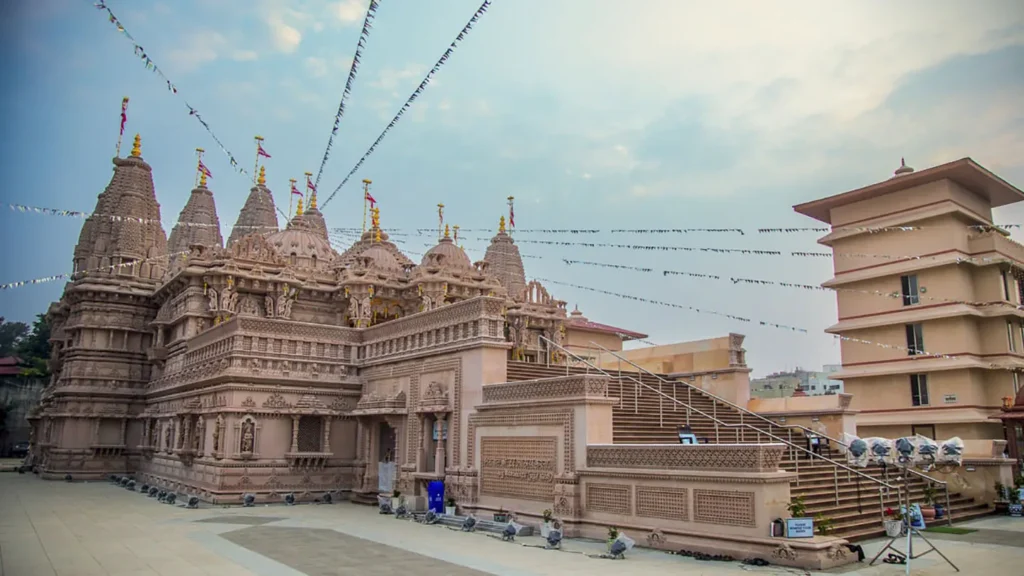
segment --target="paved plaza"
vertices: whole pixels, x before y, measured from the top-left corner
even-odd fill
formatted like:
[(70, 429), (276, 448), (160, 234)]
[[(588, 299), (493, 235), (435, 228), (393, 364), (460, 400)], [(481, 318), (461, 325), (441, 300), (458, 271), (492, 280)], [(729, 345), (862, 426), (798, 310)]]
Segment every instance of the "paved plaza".
[[(600, 544), (577, 541), (566, 543), (567, 553), (528, 547), (541, 544), (539, 538), (526, 538), (512, 545), (483, 534), (465, 534), (438, 526), (425, 526), (380, 515), (372, 508), (347, 504), (255, 507), (206, 507), (196, 510), (167, 505), (103, 482), (77, 483), (45, 482), (29, 474), (1, 473), (0, 478), (0, 576), (92, 576), (97, 575), (198, 576), (297, 576), (413, 574), (428, 576), (464, 576), (493, 574), (505, 576), (646, 575), (807, 574), (798, 569), (744, 566), (738, 563), (703, 562), (661, 552), (636, 549), (623, 562), (590, 558), (584, 554), (599, 552)], [(967, 535), (928, 534), (966, 574), (1017, 575), (1024, 564), (1024, 520), (994, 517), (964, 525), (979, 530)], [(914, 562), (914, 574), (938, 575), (955, 573), (933, 554)], [(902, 567), (886, 565), (867, 567), (866, 562), (833, 573), (865, 575), (903, 575)], [(869, 557), (883, 545), (877, 541), (866, 544)]]

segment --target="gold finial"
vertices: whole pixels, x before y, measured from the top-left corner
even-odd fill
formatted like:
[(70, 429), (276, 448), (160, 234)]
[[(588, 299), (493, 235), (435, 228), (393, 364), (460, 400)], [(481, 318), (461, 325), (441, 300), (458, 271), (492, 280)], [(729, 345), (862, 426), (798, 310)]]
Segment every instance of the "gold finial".
[(504, 215), (503, 214), (500, 218), (499, 223), (499, 233), (505, 233), (506, 231), (506, 223)]
[(296, 213), (296, 216), (300, 216), (303, 215), (303, 200), (301, 196), (298, 201)]
[(445, 224), (444, 237), (444, 238), (449, 239), (450, 239), (450, 228), (448, 224)]
[(265, 166), (261, 166), (260, 168), (259, 175), (257, 181), (258, 185), (262, 186), (265, 185), (266, 180), (265, 175)]
[(368, 179), (364, 179), (361, 181), (365, 184), (372, 184), (372, 180)]
[(200, 178), (199, 185), (202, 187), (206, 187), (207, 183), (207, 177), (205, 172), (202, 172)]
[(376, 229), (375, 241), (377, 242), (381, 242), (381, 231), (379, 227)]
[(137, 133), (134, 138), (133, 146), (131, 152), (132, 157), (141, 157), (141, 136)]

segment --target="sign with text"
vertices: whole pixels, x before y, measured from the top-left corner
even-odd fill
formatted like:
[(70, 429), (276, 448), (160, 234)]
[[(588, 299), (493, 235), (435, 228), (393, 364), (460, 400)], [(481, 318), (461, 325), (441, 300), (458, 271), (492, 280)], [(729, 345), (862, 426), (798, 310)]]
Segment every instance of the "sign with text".
[(814, 522), (813, 518), (791, 518), (786, 520), (786, 538), (814, 538)]
[(480, 438), (480, 494), (545, 502), (551, 502), (554, 496), (554, 481), (557, 470), (557, 438), (553, 436), (505, 437), (485, 436)]

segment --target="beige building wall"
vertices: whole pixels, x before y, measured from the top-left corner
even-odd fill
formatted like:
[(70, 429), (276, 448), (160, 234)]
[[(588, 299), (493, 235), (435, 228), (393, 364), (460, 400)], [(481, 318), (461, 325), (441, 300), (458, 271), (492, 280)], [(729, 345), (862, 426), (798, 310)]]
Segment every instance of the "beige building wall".
[[(1018, 202), (1024, 194), (967, 158), (919, 172), (902, 167), (892, 179), (861, 189), (796, 206), (795, 210), (832, 225), (832, 232), (818, 241), (833, 250), (834, 277), (822, 285), (837, 289), (838, 322), (826, 332), (848, 338), (841, 343), (843, 369), (832, 377), (844, 381), (861, 436), (901, 436), (915, 432), (938, 438), (957, 436), (969, 441), (1002, 439), (1001, 426), (990, 418), (998, 413), (1004, 396), (1014, 396), (1024, 368), (1024, 314), (1020, 309), (1024, 247), (1010, 240), (1004, 231), (977, 227), (992, 225), (992, 208)], [(924, 354), (911, 354), (914, 343), (908, 340), (908, 325), (919, 325)], [(864, 230), (882, 227), (916, 227), (912, 230)], [(910, 289), (905, 299), (904, 276)]]

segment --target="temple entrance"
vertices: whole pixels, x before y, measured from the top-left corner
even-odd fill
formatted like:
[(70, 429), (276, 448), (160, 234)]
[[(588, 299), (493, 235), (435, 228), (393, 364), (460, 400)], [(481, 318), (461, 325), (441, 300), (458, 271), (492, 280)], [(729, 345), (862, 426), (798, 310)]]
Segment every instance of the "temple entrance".
[(379, 422), (378, 427), (378, 490), (382, 493), (390, 493), (394, 490), (397, 468), (395, 460), (397, 445), (397, 434), (395, 429), (386, 422)]

